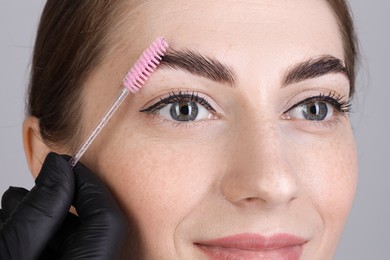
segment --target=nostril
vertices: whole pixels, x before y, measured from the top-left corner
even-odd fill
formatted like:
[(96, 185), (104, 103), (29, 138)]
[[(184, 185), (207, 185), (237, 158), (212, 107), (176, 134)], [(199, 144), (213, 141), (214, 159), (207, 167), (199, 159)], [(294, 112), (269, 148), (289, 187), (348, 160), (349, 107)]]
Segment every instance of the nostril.
[(265, 202), (265, 200), (257, 197), (248, 197), (250, 198), (246, 198), (245, 201), (248, 202)]

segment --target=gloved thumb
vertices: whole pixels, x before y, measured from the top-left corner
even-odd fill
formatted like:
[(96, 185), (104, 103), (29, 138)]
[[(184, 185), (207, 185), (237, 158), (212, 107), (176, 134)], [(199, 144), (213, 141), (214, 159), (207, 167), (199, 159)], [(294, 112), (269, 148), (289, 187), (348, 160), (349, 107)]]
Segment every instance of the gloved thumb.
[(49, 153), (35, 182), (36, 184), (33, 188), (23, 199), (12, 213), (8, 212), (9, 216), (0, 231), (0, 259), (36, 259), (40, 254), (50, 239), (58, 229), (66, 217), (74, 196), (75, 185), (73, 172), (67, 161), (60, 156), (54, 153)]

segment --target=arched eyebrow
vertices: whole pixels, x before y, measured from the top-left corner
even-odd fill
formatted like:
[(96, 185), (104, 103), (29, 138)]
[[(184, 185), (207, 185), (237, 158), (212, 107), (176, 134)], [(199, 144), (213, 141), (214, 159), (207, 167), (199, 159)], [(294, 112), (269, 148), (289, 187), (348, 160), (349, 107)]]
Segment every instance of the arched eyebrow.
[(283, 84), (285, 86), (302, 81), (309, 79), (316, 78), (327, 74), (334, 73), (340, 73), (346, 76), (350, 82), (350, 77), (345, 66), (344, 65), (343, 61), (333, 56), (329, 55), (324, 55), (316, 58), (310, 59), (299, 63), (289, 68), (286, 72), (284, 77)]
[[(178, 50), (170, 49), (166, 55), (162, 59), (159, 68), (169, 68), (183, 70), (195, 75), (199, 76), (233, 87), (236, 83), (237, 77), (233, 69), (215, 58), (203, 55), (197, 52), (188, 49)], [(350, 81), (350, 78), (346, 68), (341, 60), (331, 55), (323, 55), (296, 64), (287, 69), (283, 77), (283, 86), (285, 86), (312, 78), (316, 78), (331, 73), (340, 73), (346, 76)]]
[(222, 83), (230, 86), (234, 86), (236, 81), (236, 75), (230, 67), (214, 58), (206, 56), (194, 51), (186, 49), (182, 50), (178, 50), (170, 49), (166, 55), (162, 57), (161, 63), (159, 68), (170, 67), (168, 68), (179, 69), (184, 70), (192, 74), (206, 78), (216, 82)]

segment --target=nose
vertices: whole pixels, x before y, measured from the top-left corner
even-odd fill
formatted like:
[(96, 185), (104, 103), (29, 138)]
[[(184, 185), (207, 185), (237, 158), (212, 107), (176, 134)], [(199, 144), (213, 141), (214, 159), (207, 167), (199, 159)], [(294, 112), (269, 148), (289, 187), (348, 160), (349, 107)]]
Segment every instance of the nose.
[(272, 124), (262, 124), (257, 126), (253, 125), (249, 127), (242, 126), (238, 132), (232, 135), (234, 137), (229, 146), (233, 148), (228, 156), (229, 158), (227, 166), (220, 180), (220, 188), (225, 198), (235, 205), (245, 206), (252, 205), (261, 205), (264, 207), (275, 207), (285, 205), (297, 198), (298, 194), (298, 180), (296, 174), (295, 165), (292, 165), (292, 159), (294, 152), (289, 149), (282, 131)]

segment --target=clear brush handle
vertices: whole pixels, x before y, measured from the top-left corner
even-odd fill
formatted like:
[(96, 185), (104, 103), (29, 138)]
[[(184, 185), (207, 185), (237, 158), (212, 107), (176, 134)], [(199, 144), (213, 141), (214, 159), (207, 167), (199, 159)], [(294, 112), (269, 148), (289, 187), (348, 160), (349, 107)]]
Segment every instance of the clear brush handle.
[(121, 92), (115, 101), (112, 105), (107, 111), (101, 119), (98, 124), (95, 128), (90, 134), (86, 140), (73, 156), (71, 158), (68, 163), (73, 167), (74, 167), (89, 147), (112, 116), (127, 96), (128, 95), (130, 91), (128, 88), (124, 87), (123, 88)]

